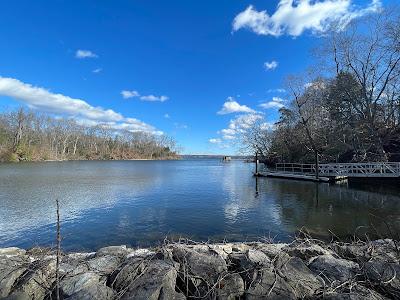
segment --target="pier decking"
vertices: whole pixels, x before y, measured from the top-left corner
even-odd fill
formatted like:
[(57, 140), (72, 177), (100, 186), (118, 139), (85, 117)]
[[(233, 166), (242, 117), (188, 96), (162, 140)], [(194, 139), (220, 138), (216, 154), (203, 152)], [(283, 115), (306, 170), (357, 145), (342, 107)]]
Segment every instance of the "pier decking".
[(319, 164), (318, 171), (318, 178), (316, 178), (316, 168), (315, 164), (277, 163), (275, 170), (266, 169), (259, 172), (257, 171), (255, 175), (265, 177), (274, 177), (322, 182), (342, 180), (348, 178), (371, 178), (394, 179), (400, 179), (400, 162), (375, 162), (371, 163), (341, 163)]
[(266, 171), (268, 172), (262, 172), (254, 173), (255, 176), (260, 177), (284, 178), (288, 179), (292, 179), (308, 181), (319, 182), (327, 182), (331, 181), (331, 179), (327, 177), (319, 177), (318, 180), (315, 176), (303, 174), (297, 174), (286, 172), (270, 172)]

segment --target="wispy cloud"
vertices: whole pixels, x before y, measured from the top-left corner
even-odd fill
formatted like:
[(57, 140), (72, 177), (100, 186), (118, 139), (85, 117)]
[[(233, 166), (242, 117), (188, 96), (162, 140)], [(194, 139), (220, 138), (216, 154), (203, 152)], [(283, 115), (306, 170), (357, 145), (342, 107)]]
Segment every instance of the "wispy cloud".
[(214, 144), (218, 144), (222, 143), (222, 140), (219, 138), (211, 138), (210, 140), (209, 138), (209, 143)]
[(101, 68), (97, 68), (91, 71), (94, 73), (98, 73), (102, 72), (103, 69)]
[(188, 125), (179, 123), (177, 122), (175, 122), (174, 125), (176, 129), (187, 129), (189, 128)]
[(281, 98), (277, 97), (273, 97), (271, 101), (265, 102), (260, 104), (259, 106), (264, 109), (278, 109), (284, 107), (285, 100)]
[(165, 115), (164, 113), (164, 118), (169, 119), (170, 117), (170, 116), (167, 112)]
[(382, 6), (381, 0), (373, 0), (363, 7), (353, 4), (352, 0), (323, 0), (319, 1), (301, 0), (280, 0), (274, 13), (270, 15), (265, 11), (258, 11), (251, 5), (245, 10), (238, 14), (233, 21), (233, 30), (236, 31), (245, 28), (250, 30), (259, 35), (266, 35), (279, 36), (283, 35), (298, 36), (308, 30), (314, 33), (324, 33), (335, 24), (337, 30), (342, 30), (348, 25), (351, 20), (364, 16), (368, 14), (378, 12)]
[(273, 70), (277, 68), (278, 66), (278, 62), (274, 60), (270, 62), (265, 62), (264, 65), (265, 69), (268, 70)]
[(139, 97), (140, 95), (137, 91), (133, 90), (129, 91), (130, 90), (125, 90), (121, 91), (121, 94), (124, 99), (134, 98), (135, 97)]
[(124, 99), (126, 99), (138, 97), (141, 101), (156, 102), (164, 102), (168, 100), (170, 98), (167, 96), (163, 96), (165, 95), (160, 96), (150, 95), (140, 95), (140, 93), (138, 91), (134, 90), (124, 90), (120, 92), (122, 93), (121, 94)]
[(161, 133), (152, 126), (134, 118), (126, 117), (121, 114), (110, 109), (105, 109), (98, 106), (93, 106), (81, 99), (72, 98), (58, 93), (53, 93), (48, 90), (41, 87), (36, 87), (13, 78), (0, 77), (0, 95), (16, 99), (30, 107), (41, 111), (69, 117), (73, 117), (86, 124), (97, 125), (101, 124), (117, 130), (123, 129), (131, 131), (143, 131), (155, 133)]
[(167, 96), (163, 96), (165, 95), (160, 96), (150, 95), (145, 95), (147, 96), (142, 96), (141, 95), (140, 100), (144, 101), (155, 102), (164, 102), (168, 100), (170, 98)]
[(245, 105), (241, 105), (232, 97), (228, 97), (227, 101), (223, 104), (223, 106), (220, 111), (217, 112), (217, 114), (224, 115), (224, 114), (237, 113), (254, 113), (255, 111), (249, 107)]
[(76, 51), (75, 56), (75, 57), (79, 59), (90, 58), (96, 58), (99, 56), (93, 52), (89, 50), (82, 50), (80, 49)]
[(286, 90), (282, 88), (278, 88), (276, 89), (271, 89), (267, 90), (267, 93), (286, 93)]

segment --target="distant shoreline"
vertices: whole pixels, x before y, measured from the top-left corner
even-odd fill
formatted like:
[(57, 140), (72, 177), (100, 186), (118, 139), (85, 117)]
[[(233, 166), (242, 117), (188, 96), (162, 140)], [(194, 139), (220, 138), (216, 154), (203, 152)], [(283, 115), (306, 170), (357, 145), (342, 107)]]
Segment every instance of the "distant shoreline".
[(52, 162), (65, 162), (74, 161), (78, 162), (91, 161), (163, 161), (180, 160), (183, 158), (181, 157), (173, 157), (169, 158), (158, 158), (160, 159), (154, 158), (152, 159), (148, 158), (128, 159), (61, 159), (57, 160), (53, 159), (49, 160), (31, 160), (11, 161), (4, 161), (0, 162), (0, 164), (4, 164), (13, 163), (17, 164), (20, 163), (31, 163)]
[[(24, 163), (47, 162), (57, 162), (80, 161), (171, 161), (176, 160), (176, 161), (184, 159), (222, 159), (223, 155), (179, 155), (175, 157), (155, 158), (146, 158), (124, 159), (59, 159), (37, 160), (31, 160), (9, 161), (0, 161), (0, 164), (13, 163)], [(232, 160), (243, 160), (249, 157), (246, 156), (232, 156)]]

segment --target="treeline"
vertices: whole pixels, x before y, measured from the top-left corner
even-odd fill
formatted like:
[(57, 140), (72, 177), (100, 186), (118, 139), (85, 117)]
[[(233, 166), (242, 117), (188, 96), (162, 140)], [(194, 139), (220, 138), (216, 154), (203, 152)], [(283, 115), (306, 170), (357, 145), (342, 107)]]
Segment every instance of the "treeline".
[(252, 149), (262, 153), (270, 163), (279, 162), (293, 162), (314, 163), (317, 159), (323, 162), (357, 162), (380, 161), (400, 161), (400, 19), (397, 9), (350, 25), (346, 30), (332, 32), (324, 41), (323, 45), (317, 49), (315, 59), (318, 65), (313, 67), (313, 72), (287, 77), (286, 84), (289, 100), (288, 104), (279, 110), (280, 116), (273, 131), (267, 131), (259, 124), (250, 129)]
[(333, 79), (322, 79), (315, 81), (301, 93), (295, 96), (295, 100), (291, 107), (279, 109), (280, 118), (276, 125), (276, 130), (272, 133), (269, 155), (269, 159), (274, 161), (297, 162), (314, 162), (316, 154), (322, 162), (356, 162), (379, 161), (400, 161), (400, 95), (393, 97), (393, 94), (373, 97), (366, 97), (365, 90), (352, 73), (346, 72), (341, 72)]
[(0, 161), (30, 161), (53, 160), (97, 160), (152, 159), (168, 159), (178, 157), (175, 140), (163, 135), (156, 135), (145, 132), (133, 132), (121, 130), (117, 130), (105, 125), (88, 126), (82, 125), (70, 118), (58, 118), (32, 111), (21, 109), (14, 111), (0, 113)]

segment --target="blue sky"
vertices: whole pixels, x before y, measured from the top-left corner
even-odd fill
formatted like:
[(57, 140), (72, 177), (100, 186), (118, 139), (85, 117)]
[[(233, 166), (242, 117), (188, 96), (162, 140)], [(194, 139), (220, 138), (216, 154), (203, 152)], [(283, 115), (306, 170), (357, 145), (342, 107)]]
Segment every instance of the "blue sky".
[(344, 27), (348, 20), (373, 13), (395, 0), (376, 0), (354, 1), (348, 0), (294, 1), (288, 0), (238, 1), (227, 0), (213, 1), (143, 1), (139, 0), (93, 1), (2, 1), (0, 13), (0, 35), (3, 41), (0, 45), (0, 109), (8, 109), (21, 105), (26, 105), (38, 110), (77, 118), (88, 124), (107, 122), (118, 128), (162, 132), (175, 138), (182, 147), (184, 153), (235, 153), (236, 131), (247, 117), (260, 113), (270, 124), (276, 120), (278, 107), (284, 104), (285, 94), (280, 91), (286, 74), (302, 72), (313, 62), (309, 51), (319, 43), (318, 34), (325, 31), (329, 21), (339, 21)]

